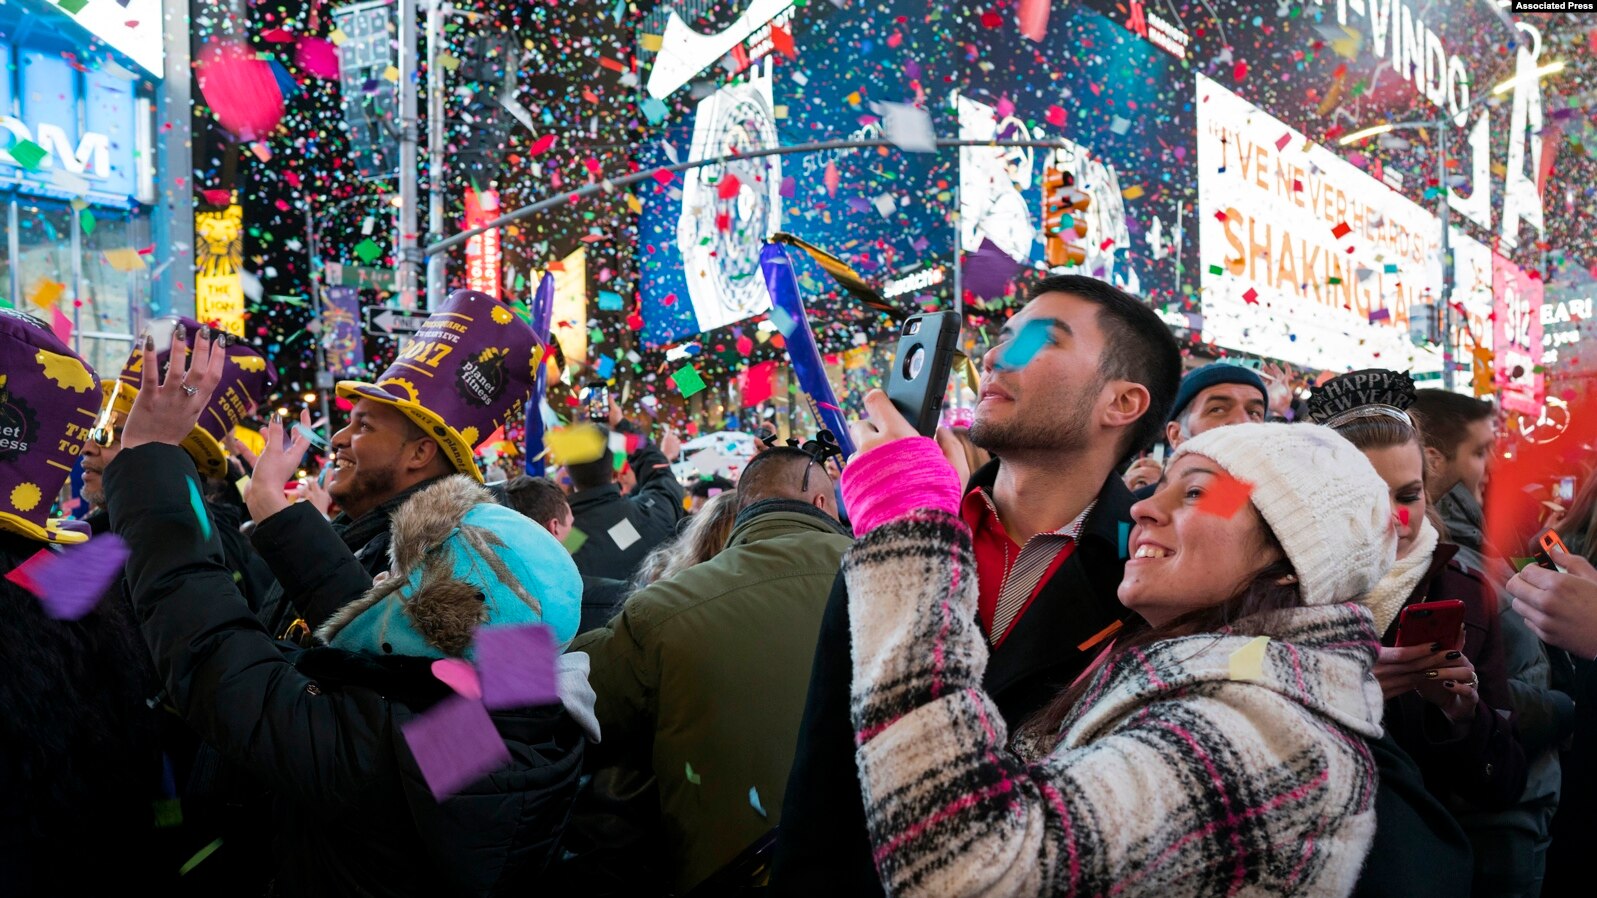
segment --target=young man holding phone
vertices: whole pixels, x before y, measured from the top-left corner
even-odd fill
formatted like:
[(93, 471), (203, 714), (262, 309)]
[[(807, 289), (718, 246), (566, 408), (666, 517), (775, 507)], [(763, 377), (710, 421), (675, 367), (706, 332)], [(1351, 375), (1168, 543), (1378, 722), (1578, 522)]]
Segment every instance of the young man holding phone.
[[(1027, 304), (1006, 325), (999, 343), (984, 356), (980, 400), (969, 433), (971, 441), (1001, 458), (973, 473), (965, 469), (963, 450), (947, 454), (968, 487), (961, 515), (973, 531), (980, 591), (980, 622), (993, 652), (984, 684), (1012, 727), (1027, 719), (1084, 670), (1131, 615), (1115, 598), (1124, 563), (1121, 534), (1129, 529), (1131, 496), (1115, 470), (1131, 451), (1154, 441), (1179, 385), (1180, 355), (1174, 337), (1148, 306), (1109, 284), (1083, 276), (1055, 276), (1032, 287)], [(775, 895), (881, 894), (867, 838), (849, 714), (850, 652), (847, 591), (839, 578), (823, 619), (772, 874)], [(1031, 353), (1007, 351), (1026, 330), (1042, 336)], [(945, 448), (955, 445), (951, 435), (938, 433)]]

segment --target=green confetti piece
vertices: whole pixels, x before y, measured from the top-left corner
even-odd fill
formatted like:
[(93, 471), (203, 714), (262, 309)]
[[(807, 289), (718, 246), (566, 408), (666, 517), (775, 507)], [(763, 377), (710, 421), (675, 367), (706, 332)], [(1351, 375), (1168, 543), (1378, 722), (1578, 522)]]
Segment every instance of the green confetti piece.
[(368, 264), (383, 255), (383, 247), (368, 237), (354, 248), (355, 254), (364, 262)]
[(156, 829), (170, 829), (181, 825), (183, 821), (182, 804), (180, 799), (173, 798), (156, 800), (153, 804)]
[(706, 389), (707, 386), (701, 376), (692, 365), (688, 364), (671, 375), (683, 397), (688, 398)]
[(587, 534), (579, 528), (572, 527), (563, 540), (562, 544), (568, 552), (574, 555), (586, 542), (588, 538)]
[(202, 539), (208, 542), (212, 535), (212, 525), (206, 508), (197, 484), (194, 480), (187, 480), (189, 490), (191, 507), (201, 527)]
[(80, 211), (79, 216), (79, 222), (83, 232), (86, 236), (91, 235), (94, 231), (97, 223), (92, 210), (85, 208)]
[(222, 846), (222, 838), (217, 838), (199, 851), (183, 864), (179, 871), (180, 876), (185, 876)]
[(1221, 275), (1224, 273), (1222, 267), (1218, 265), (1209, 265), (1209, 273), (1215, 275)]
[(9, 151), (12, 157), (24, 168), (31, 171), (37, 171), (40, 163), (49, 154), (42, 147), (30, 140), (19, 140)]
[(87, 5), (88, 0), (59, 0), (57, 5), (67, 13), (75, 15)]
[(690, 762), (685, 762), (685, 776), (689, 783), (696, 785), (700, 785), (702, 781), (700, 776), (694, 770)]

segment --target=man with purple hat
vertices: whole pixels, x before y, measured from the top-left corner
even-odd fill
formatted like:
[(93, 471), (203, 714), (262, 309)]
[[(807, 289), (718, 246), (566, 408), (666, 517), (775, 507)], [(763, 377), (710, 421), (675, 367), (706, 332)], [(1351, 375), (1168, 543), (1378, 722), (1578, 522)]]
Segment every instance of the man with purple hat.
[(348, 424), (331, 438), (333, 470), (326, 489), (343, 511), (330, 523), (306, 503), (290, 504), (280, 490), (310, 444), (300, 436), (287, 441), (277, 422), (267, 427), (267, 443), (245, 498), (257, 526), (251, 538), (276, 575), (281, 588), (268, 599), (261, 618), (274, 635), (314, 631), (328, 616), (370, 588), (373, 576), (389, 567), (389, 518), (408, 498), (438, 479), (458, 472), (482, 480), (473, 449), (502, 425), (510, 412), (526, 404), (545, 349), (530, 327), (501, 302), (473, 290), (457, 290), (433, 313), (374, 384), (346, 381), (337, 384), (338, 396), (355, 401)]
[[(157, 693), (148, 653), (122, 603), (105, 602), (70, 620), (9, 577), (36, 555), (88, 540), (87, 534), (49, 516), (95, 420), (100, 384), (93, 371), (37, 318), (0, 308), (0, 574), (0, 646), (0, 854), (0, 890), (9, 895), (106, 894), (125, 891), (127, 882), (157, 882), (153, 801), (159, 794), (161, 763), (154, 722), (145, 700)], [(94, 861), (85, 864), (84, 846), (93, 846)]]
[[(271, 365), (256, 350), (228, 336), (223, 382), (207, 405), (197, 425), (182, 444), (203, 477), (218, 487), (208, 491), (206, 504), (221, 533), (226, 562), (252, 608), (259, 608), (273, 584), (271, 572), (238, 530), (246, 515), (224, 445), (244, 417), (253, 414), (276, 374)], [(135, 349), (117, 379), (102, 382), (103, 402), (83, 449), (83, 496), (95, 510), (85, 519), (95, 535), (111, 530), (109, 517), (104, 507), (103, 472), (121, 450), (120, 431), (136, 396), (142, 374), (143, 353)], [(195, 319), (165, 316), (149, 322), (144, 331), (157, 344), (159, 364), (165, 369), (175, 345), (190, 353), (202, 325)]]

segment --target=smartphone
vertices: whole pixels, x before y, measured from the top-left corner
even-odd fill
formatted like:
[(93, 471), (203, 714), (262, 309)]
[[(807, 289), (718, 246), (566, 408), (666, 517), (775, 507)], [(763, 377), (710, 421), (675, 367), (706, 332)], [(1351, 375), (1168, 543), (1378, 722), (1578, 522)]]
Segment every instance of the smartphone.
[(1456, 599), (1414, 604), (1403, 608), (1399, 618), (1396, 646), (1403, 647), (1441, 643), (1446, 650), (1458, 650), (1463, 646), (1464, 602)]
[(590, 420), (602, 422), (607, 421), (609, 416), (610, 398), (609, 388), (602, 381), (589, 384), (585, 391), (585, 402), (587, 415)]
[(1561, 573), (1567, 572), (1551, 558), (1550, 549), (1556, 549), (1567, 554), (1568, 550), (1562, 542), (1556, 530), (1549, 529), (1538, 538), (1538, 551), (1533, 555), (1537, 564), (1549, 570)]
[(1560, 478), (1555, 493), (1555, 497), (1558, 502), (1566, 507), (1573, 503), (1575, 491), (1575, 476), (1565, 476)]
[(960, 330), (960, 315), (951, 311), (915, 315), (904, 321), (886, 388), (887, 395), (897, 408), (922, 436), (930, 436), (935, 433), (951, 372)]

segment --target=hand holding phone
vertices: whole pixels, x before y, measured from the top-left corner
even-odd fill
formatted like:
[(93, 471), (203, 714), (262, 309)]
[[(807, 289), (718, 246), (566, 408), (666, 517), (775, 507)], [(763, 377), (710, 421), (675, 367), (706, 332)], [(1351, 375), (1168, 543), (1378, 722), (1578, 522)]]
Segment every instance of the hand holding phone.
[(1538, 550), (1534, 556), (1536, 563), (1546, 569), (1561, 573), (1567, 573), (1564, 568), (1557, 564), (1551, 557), (1550, 550), (1555, 549), (1565, 554), (1570, 553), (1563, 543), (1556, 530), (1548, 529), (1538, 538)]
[(903, 323), (897, 348), (885, 392), (899, 412), (924, 436), (932, 436), (936, 430), (952, 366), (960, 329), (960, 316), (955, 311), (913, 315)]
[(1457, 650), (1462, 648), (1465, 604), (1462, 600), (1455, 599), (1413, 604), (1404, 608), (1399, 617), (1396, 645), (1400, 647), (1427, 645), (1440, 643), (1445, 650)]

